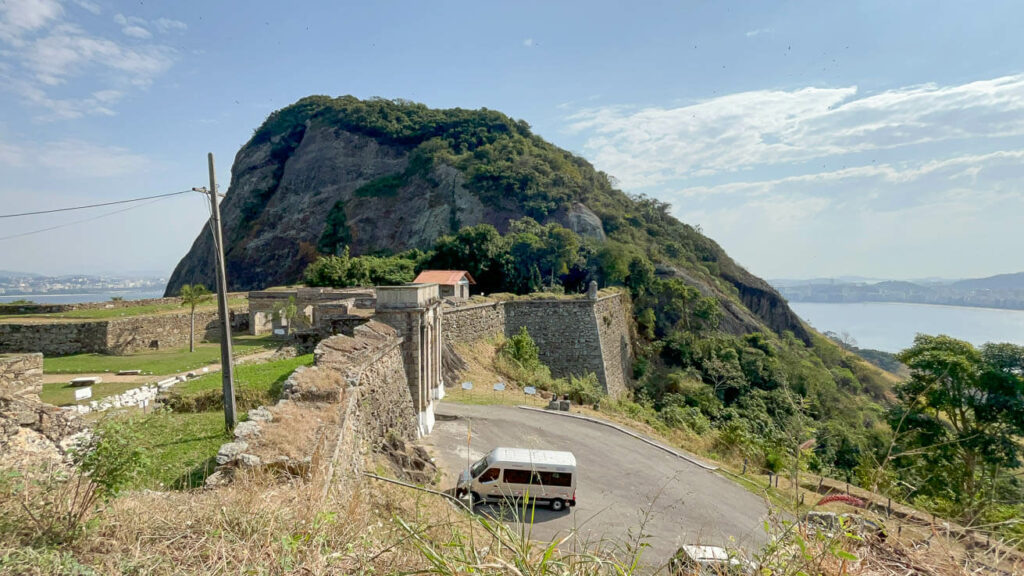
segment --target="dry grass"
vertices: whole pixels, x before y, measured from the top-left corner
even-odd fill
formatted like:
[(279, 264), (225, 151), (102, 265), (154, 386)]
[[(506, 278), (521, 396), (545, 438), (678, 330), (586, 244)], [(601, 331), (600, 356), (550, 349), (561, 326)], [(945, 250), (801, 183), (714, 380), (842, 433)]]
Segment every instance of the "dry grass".
[(316, 403), (317, 404), (286, 402), (270, 408), (275, 420), (263, 424), (258, 441), (252, 442), (248, 451), (266, 461), (272, 461), (281, 456), (297, 461), (312, 457), (312, 453), (327, 428), (337, 426), (340, 420), (340, 406), (336, 404)]

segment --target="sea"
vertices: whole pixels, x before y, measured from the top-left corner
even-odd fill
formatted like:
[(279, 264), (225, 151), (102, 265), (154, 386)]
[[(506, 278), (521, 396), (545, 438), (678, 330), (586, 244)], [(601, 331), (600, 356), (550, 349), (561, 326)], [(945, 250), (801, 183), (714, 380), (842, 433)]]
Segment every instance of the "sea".
[(931, 335), (944, 334), (979, 346), (987, 342), (1008, 342), (1024, 346), (1024, 311), (969, 307), (898, 303), (820, 303), (790, 302), (790, 307), (803, 319), (819, 331), (848, 332), (855, 340), (858, 347), (895, 353), (912, 346), (915, 334), (922, 333)]
[(104, 291), (62, 294), (46, 294), (6, 295), (0, 296), (0, 303), (22, 300), (27, 300), (42, 304), (64, 304), (88, 302), (106, 302), (115, 297), (119, 297), (125, 300), (136, 300), (158, 298), (163, 297), (163, 289), (150, 289), (148, 290), (136, 290)]

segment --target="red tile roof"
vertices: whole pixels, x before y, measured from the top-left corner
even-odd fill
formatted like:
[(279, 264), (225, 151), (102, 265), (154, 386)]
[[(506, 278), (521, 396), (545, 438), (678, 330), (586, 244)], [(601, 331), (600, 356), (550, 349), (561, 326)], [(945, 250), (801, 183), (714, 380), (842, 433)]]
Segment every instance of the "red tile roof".
[(412, 281), (415, 283), (435, 283), (443, 285), (456, 285), (464, 278), (471, 284), (476, 284), (473, 278), (467, 271), (449, 270), (424, 270)]

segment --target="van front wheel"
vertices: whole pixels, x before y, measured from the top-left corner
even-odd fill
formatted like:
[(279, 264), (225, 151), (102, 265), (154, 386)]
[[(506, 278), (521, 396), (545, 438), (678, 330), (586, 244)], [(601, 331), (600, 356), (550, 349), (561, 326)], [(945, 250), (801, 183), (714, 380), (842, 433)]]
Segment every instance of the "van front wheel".
[(563, 500), (559, 499), (553, 499), (550, 504), (551, 510), (557, 512), (561, 511), (565, 508), (565, 504)]

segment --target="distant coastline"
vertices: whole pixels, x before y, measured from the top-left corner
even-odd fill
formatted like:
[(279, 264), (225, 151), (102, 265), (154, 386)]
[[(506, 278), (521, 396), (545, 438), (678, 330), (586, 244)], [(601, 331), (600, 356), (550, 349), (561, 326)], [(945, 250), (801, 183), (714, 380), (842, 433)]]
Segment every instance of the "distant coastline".
[(865, 282), (831, 281), (819, 279), (804, 281), (777, 281), (772, 283), (789, 302), (838, 304), (857, 303), (905, 303), (1008, 310), (1024, 310), (1024, 273), (998, 275), (986, 278), (951, 281), (893, 281)]
[(163, 297), (164, 291), (160, 289), (145, 289), (143, 290), (118, 290), (72, 293), (39, 293), (17, 294), (6, 294), (0, 297), (0, 303), (4, 303), (21, 300), (26, 300), (39, 303), (58, 304), (67, 304), (89, 302), (105, 302), (117, 297), (126, 300), (135, 300), (157, 298)]

